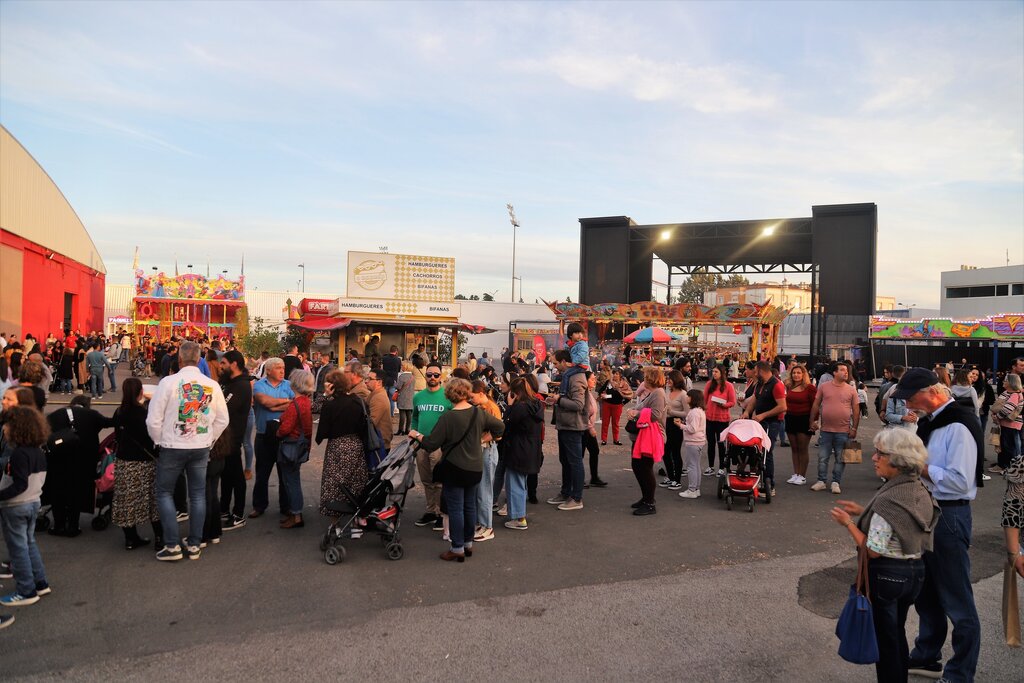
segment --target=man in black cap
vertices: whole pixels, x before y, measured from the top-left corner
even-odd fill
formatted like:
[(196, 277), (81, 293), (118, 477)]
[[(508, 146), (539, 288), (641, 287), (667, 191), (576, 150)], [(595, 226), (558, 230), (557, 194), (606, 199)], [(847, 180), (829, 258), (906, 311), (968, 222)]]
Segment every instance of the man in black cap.
[[(925, 414), (918, 422), (918, 434), (928, 449), (928, 464), (921, 476), (940, 507), (942, 515), (935, 529), (933, 550), (924, 553), (926, 573), (924, 585), (915, 603), (920, 619), (920, 631), (910, 656), (909, 673), (952, 681), (973, 681), (980, 650), (980, 624), (972, 591), (969, 553), (972, 531), (971, 501), (975, 499), (980, 481), (983, 441), (980, 422), (972, 410), (957, 404), (934, 372), (921, 368), (913, 368), (906, 371), (891, 395), (893, 399), (905, 400), (907, 408)], [(947, 636), (947, 617), (953, 624), (953, 655), (943, 668), (940, 661), (942, 647)]]

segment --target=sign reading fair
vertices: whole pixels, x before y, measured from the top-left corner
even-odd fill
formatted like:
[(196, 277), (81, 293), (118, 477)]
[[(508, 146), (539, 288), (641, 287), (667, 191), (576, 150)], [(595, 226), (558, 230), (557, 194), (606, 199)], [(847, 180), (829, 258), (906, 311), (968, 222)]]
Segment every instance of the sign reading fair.
[(455, 292), (455, 258), (349, 251), (348, 255), (347, 274), (347, 298), (393, 299), (403, 301), (427, 301), (438, 302), (453, 301)]

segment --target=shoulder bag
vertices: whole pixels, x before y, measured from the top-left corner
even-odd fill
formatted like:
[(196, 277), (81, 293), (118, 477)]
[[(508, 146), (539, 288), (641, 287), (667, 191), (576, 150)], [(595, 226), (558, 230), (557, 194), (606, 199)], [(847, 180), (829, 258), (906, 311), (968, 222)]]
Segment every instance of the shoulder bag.
[(443, 481), (448, 467), (447, 459), (449, 454), (465, 440), (472, 429), (476, 421), (479, 409), (475, 407), (471, 408), (472, 414), (468, 425), (465, 431), (459, 440), (450, 445), (442, 447), (442, 457), (434, 467), (432, 471), (432, 478), (435, 483)]
[[(280, 440), (278, 446), (278, 456), (287, 462), (295, 464), (303, 464), (309, 460), (311, 445), (301, 428), (301, 420), (297, 418), (297, 422), (299, 426), (299, 434), (296, 436), (289, 436)], [(294, 401), (287, 409), (295, 409), (297, 414), (298, 409)]]
[(381, 432), (373, 422), (368, 410), (367, 404), (363, 399), (353, 396), (359, 402), (362, 408), (365, 424), (364, 453), (367, 466), (369, 471), (373, 472), (387, 456), (387, 451), (384, 444)]
[(840, 641), (838, 653), (842, 659), (855, 664), (873, 664), (879, 660), (879, 652), (873, 620), (872, 607), (869, 597), (869, 587), (867, 551), (858, 546), (858, 567), (855, 582), (850, 588), (849, 597), (839, 617), (835, 632)]

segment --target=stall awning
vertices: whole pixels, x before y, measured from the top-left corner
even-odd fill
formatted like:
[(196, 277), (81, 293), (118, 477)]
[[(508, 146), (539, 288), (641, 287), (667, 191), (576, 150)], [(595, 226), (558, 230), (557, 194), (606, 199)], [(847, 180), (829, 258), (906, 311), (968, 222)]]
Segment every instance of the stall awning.
[(314, 319), (303, 321), (288, 321), (288, 325), (314, 331), (327, 331), (345, 328), (353, 321), (349, 318), (328, 318), (326, 319)]
[(462, 323), (458, 326), (460, 330), (474, 334), (482, 334), (495, 332), (495, 330), (482, 325), (475, 325), (467, 323)]

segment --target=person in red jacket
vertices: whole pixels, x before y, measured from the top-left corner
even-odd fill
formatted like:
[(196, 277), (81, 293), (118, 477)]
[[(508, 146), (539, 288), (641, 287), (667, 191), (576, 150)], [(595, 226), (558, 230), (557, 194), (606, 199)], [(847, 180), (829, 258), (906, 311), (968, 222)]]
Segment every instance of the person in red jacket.
[(296, 396), (281, 416), (281, 423), (277, 433), (281, 442), (304, 435), (306, 452), (304, 456), (295, 461), (289, 461), (279, 449), (277, 460), (277, 464), (287, 491), (287, 498), (291, 513), (285, 515), (280, 524), (281, 529), (299, 528), (304, 526), (302, 515), (304, 501), (301, 487), (300, 466), (307, 459), (313, 432), (311, 400), (315, 387), (315, 379), (311, 372), (304, 370), (295, 370), (290, 377), (291, 386)]

